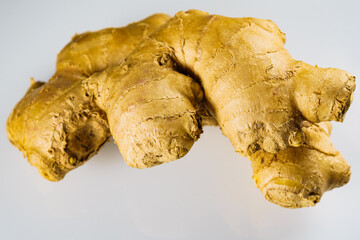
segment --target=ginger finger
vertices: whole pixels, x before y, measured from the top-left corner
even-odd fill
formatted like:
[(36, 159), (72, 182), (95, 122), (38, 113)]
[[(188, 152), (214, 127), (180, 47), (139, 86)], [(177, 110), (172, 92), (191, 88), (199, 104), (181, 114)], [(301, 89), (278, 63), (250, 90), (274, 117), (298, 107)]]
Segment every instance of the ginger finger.
[(36, 82), (31, 85), (29, 90), (16, 106), (10, 115), (7, 122), (7, 132), (9, 140), (24, 153), (31, 165), (37, 167), (41, 175), (47, 179), (53, 181), (61, 180), (67, 172), (81, 165), (100, 149), (110, 136), (106, 114), (97, 107), (82, 86), (82, 81), (97, 71), (101, 71), (110, 66), (118, 64), (133, 50), (140, 41), (162, 24), (167, 21), (169, 17), (163, 14), (156, 14), (144, 20), (121, 28), (111, 28), (93, 32), (89, 32), (75, 36), (72, 40), (58, 55), (57, 70), (48, 83), (43, 84)]
[[(137, 51), (129, 56), (122, 64), (108, 69), (85, 80), (84, 85), (88, 92), (92, 94), (97, 105), (107, 114), (111, 133), (123, 156), (128, 165), (137, 168), (146, 168), (181, 158), (187, 153), (202, 131), (198, 109), (203, 96), (202, 90), (199, 84), (190, 77), (178, 72), (177, 66), (172, 61), (171, 49), (156, 42), (149, 42), (143, 45), (138, 46)], [(160, 52), (159, 56), (152, 54), (154, 50)]]
[(307, 137), (306, 142), (302, 147), (291, 147), (274, 154), (259, 151), (250, 157), (253, 169), (253, 178), (255, 183), (267, 200), (286, 208), (298, 208), (312, 206), (319, 202), (324, 192), (328, 191), (336, 187), (340, 187), (348, 182), (350, 178), (350, 167), (339, 152), (332, 145), (329, 137), (330, 131), (330, 123), (311, 124), (308, 122), (304, 122), (302, 128)]

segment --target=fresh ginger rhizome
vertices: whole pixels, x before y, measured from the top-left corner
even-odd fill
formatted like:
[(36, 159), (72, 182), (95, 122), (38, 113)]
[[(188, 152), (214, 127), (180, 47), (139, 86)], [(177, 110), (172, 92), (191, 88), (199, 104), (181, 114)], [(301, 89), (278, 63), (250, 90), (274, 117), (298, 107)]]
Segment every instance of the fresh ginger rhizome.
[(10, 114), (7, 124), (7, 131), (10, 141), (24, 153), (31, 164), (37, 167), (42, 176), (53, 181), (61, 180), (67, 172), (81, 165), (97, 152), (112, 135), (128, 165), (138, 168), (145, 168), (178, 159), (185, 155), (202, 132), (202, 125), (219, 125), (224, 135), (230, 139), (236, 151), (252, 161), (254, 182), (268, 200), (281, 206), (291, 208), (314, 206), (319, 200), (324, 192), (347, 183), (350, 176), (350, 168), (339, 152), (334, 148), (329, 138), (331, 127), (328, 121), (342, 121), (351, 103), (355, 86), (355, 77), (342, 70), (331, 68), (320, 68), (293, 59), (284, 47), (285, 36), (272, 21), (250, 18), (230, 18), (194, 10), (180, 12), (171, 18), (164, 14), (155, 14), (141, 21), (122, 28), (112, 28), (76, 35), (58, 55), (56, 73), (47, 83), (33, 82), (25, 95)]

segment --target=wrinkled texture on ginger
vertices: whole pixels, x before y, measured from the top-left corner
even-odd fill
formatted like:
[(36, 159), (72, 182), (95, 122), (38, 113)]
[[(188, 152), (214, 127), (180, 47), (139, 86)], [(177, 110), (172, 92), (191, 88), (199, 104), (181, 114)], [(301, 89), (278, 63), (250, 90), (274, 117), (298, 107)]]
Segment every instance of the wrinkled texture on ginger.
[(284, 47), (286, 37), (272, 21), (252, 18), (230, 18), (194, 10), (177, 13), (174, 17), (158, 14), (123, 28), (105, 30), (77, 35), (59, 54), (56, 74), (46, 83), (35, 82), (10, 115), (7, 125), (9, 140), (25, 153), (30, 163), (38, 168), (41, 174), (49, 180), (60, 180), (70, 170), (80, 165), (99, 150), (111, 134), (128, 165), (138, 168), (145, 168), (178, 159), (185, 155), (201, 134), (203, 125), (219, 125), (224, 135), (229, 138), (236, 151), (250, 159), (253, 166), (255, 183), (267, 199), (281, 206), (291, 208), (311, 206), (318, 202), (325, 191), (343, 185), (349, 180), (350, 170), (346, 162), (332, 145), (329, 137), (330, 129), (329, 120), (342, 121), (352, 101), (355, 84), (355, 77), (340, 69), (315, 67), (292, 58)]
[(122, 28), (109, 28), (94, 32), (89, 32), (74, 36), (71, 42), (59, 53), (56, 68), (56, 72), (47, 83), (33, 82), (24, 97), (16, 106), (10, 115), (7, 124), (7, 131), (9, 140), (23, 152), (33, 166), (37, 167), (41, 175), (50, 180), (57, 181), (63, 178), (67, 172), (82, 164), (99, 150), (111, 135), (108, 126), (106, 114), (96, 106), (88, 94), (82, 86), (82, 81), (97, 71), (101, 71), (113, 65), (117, 65), (135, 48), (137, 44), (161, 25), (168, 20), (169, 16), (162, 14), (156, 14), (141, 21)]

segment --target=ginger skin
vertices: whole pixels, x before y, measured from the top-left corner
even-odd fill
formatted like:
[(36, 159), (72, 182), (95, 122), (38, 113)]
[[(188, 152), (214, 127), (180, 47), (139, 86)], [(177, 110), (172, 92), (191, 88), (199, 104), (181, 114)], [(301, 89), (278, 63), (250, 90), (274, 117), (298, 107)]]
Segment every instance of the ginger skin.
[(177, 13), (172, 19), (165, 15), (157, 15), (120, 29), (110, 29), (78, 35), (58, 55), (57, 71), (47, 84), (35, 82), (10, 115), (7, 125), (8, 136), (11, 142), (25, 153), (30, 163), (38, 168), (40, 173), (49, 180), (58, 181), (69, 171), (82, 164), (99, 150), (111, 134), (128, 165), (137, 168), (145, 168), (178, 159), (185, 155), (200, 135), (204, 125), (219, 125), (224, 135), (229, 138), (236, 151), (251, 160), (256, 184), (267, 199), (283, 207), (294, 208), (311, 206), (318, 202), (324, 192), (347, 183), (350, 176), (349, 167), (343, 158), (333, 147), (329, 138), (330, 125), (324, 121), (342, 121), (351, 103), (355, 86), (355, 78), (345, 71), (333, 68), (319, 68), (293, 59), (284, 47), (285, 36), (272, 21), (252, 18), (230, 18), (194, 10)]
[(122, 28), (109, 28), (94, 32), (89, 32), (74, 36), (71, 42), (59, 53), (56, 68), (56, 73), (47, 83), (33, 82), (24, 97), (16, 106), (9, 117), (6, 126), (9, 140), (24, 153), (31, 165), (37, 167), (41, 175), (47, 179), (53, 181), (61, 180), (67, 172), (81, 165), (99, 150), (111, 135), (108, 126), (106, 114), (95, 105), (82, 86), (82, 81), (97, 71), (101, 71), (113, 65), (117, 65), (136, 47), (138, 43), (170, 18), (164, 14), (156, 14), (141, 21)]

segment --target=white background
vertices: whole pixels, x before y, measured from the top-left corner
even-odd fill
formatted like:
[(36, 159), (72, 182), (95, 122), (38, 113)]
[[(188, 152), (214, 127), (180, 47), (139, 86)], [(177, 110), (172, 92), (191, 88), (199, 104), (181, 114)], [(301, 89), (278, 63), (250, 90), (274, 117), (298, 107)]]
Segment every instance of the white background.
[(172, 15), (177, 11), (195, 8), (214, 13), (234, 17), (246, 16), (272, 19), (287, 35), (286, 46), (294, 58), (324, 67), (334, 67), (345, 69), (360, 78), (360, 26), (359, 1), (224, 1), (197, 1), (193, 0), (165, 1), (33, 1), (10, 1), (0, 0), (0, 79), (1, 83), (0, 106), (0, 239), (204, 239), (360, 239), (360, 163), (358, 158), (360, 153), (360, 97), (357, 91), (352, 105), (343, 124), (335, 124), (332, 137), (334, 143), (352, 166), (352, 178), (346, 186), (327, 193), (316, 207), (292, 210), (284, 209), (266, 201), (251, 179), (252, 173), (249, 161), (235, 153), (229, 141), (223, 136), (218, 128), (207, 127), (199, 140), (186, 157), (180, 160), (149, 169), (141, 170), (131, 168), (126, 165), (113, 142), (107, 144), (100, 153), (83, 166), (69, 173), (62, 182), (55, 183), (49, 182), (40, 177), (36, 169), (30, 166), (19, 151), (8, 142), (5, 131), (5, 122), (11, 110), (29, 86), (29, 77), (45, 81), (54, 73), (56, 55), (74, 34), (111, 26), (118, 27), (143, 18), (155, 12), (164, 12)]

